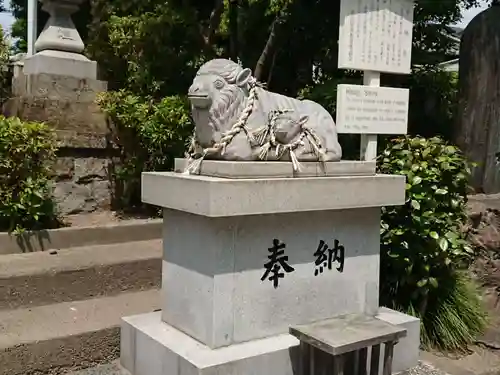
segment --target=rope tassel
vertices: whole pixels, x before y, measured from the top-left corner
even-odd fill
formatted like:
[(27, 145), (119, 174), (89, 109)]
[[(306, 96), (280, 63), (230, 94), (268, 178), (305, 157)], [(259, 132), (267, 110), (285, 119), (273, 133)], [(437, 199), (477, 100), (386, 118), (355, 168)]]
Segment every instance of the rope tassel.
[(290, 157), (292, 164), (292, 165), (294, 172), (298, 172), (301, 170), (301, 166), (295, 153), (290, 147), (289, 149)]

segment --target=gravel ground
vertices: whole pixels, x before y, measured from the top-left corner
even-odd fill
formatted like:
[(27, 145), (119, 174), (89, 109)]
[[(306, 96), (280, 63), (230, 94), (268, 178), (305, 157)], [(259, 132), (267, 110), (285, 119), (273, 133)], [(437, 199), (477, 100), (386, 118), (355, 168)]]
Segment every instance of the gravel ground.
[(452, 375), (438, 369), (431, 365), (427, 363), (421, 362), (420, 361), (418, 366), (408, 371), (408, 375)]
[(101, 365), (94, 367), (74, 372), (67, 373), (67, 375), (132, 375), (120, 366), (118, 360), (109, 364)]
[[(121, 368), (118, 361), (112, 363), (107, 365), (103, 365), (88, 369), (76, 372), (72, 372), (66, 375), (131, 375), (127, 371)], [(408, 371), (405, 375), (452, 375), (441, 371), (426, 363), (420, 362), (418, 366)]]

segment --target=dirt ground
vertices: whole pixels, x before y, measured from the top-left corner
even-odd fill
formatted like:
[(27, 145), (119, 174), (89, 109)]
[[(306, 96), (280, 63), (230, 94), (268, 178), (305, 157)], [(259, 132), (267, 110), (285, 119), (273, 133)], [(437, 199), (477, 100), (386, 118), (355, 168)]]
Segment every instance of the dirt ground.
[(147, 216), (138, 214), (136, 215), (127, 214), (127, 215), (111, 211), (96, 211), (96, 212), (71, 215), (64, 218), (65, 224), (69, 226), (76, 227), (96, 226), (113, 224), (129, 220), (134, 220), (151, 219)]

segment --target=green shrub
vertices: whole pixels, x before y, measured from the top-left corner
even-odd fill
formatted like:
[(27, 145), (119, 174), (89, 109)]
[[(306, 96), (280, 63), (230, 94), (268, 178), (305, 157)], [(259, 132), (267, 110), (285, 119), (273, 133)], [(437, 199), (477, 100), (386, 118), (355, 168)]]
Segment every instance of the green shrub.
[(11, 93), (11, 89), (9, 67), (9, 48), (4, 38), (4, 34), (1, 25), (0, 28), (0, 110), (3, 103), (10, 97)]
[(469, 166), (459, 149), (446, 143), (441, 138), (402, 137), (392, 141), (379, 158), (378, 167), (380, 173), (406, 175), (406, 205), (384, 208), (382, 212), (381, 237), (381, 301), (384, 305), (411, 313), (421, 318), (423, 343), (428, 346), (436, 346), (442, 349), (453, 350), (459, 349), (471, 342), (472, 338), (484, 328), (485, 316), (477, 295), (472, 289), (470, 282), (460, 273), (472, 263), (474, 255), (467, 243), (462, 228), (467, 219), (466, 209), (468, 185)]
[(58, 226), (59, 222), (57, 218), (55, 205), (53, 201), (50, 183), (51, 162), (55, 156), (56, 148), (52, 131), (45, 124), (24, 122), (16, 118), (6, 118), (0, 115), (0, 230), (17, 231), (24, 229), (45, 229)]
[(167, 97), (158, 102), (123, 91), (104, 93), (98, 98), (98, 102), (110, 121), (114, 135), (114, 140), (120, 151), (120, 162), (115, 165), (113, 173), (114, 183), (115, 208), (123, 210), (144, 208), (141, 199), (141, 172), (146, 171), (164, 171), (172, 168), (175, 157), (182, 157), (186, 149), (186, 144), (192, 132), (192, 127), (189, 115), (189, 105), (187, 99), (179, 96)]

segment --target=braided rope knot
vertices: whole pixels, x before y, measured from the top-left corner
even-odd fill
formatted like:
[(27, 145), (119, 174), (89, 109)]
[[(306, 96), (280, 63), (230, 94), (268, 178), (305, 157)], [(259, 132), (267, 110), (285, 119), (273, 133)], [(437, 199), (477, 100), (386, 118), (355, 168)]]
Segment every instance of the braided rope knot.
[(251, 144), (255, 144), (256, 142), (250, 130), (246, 125), (249, 118), (254, 108), (257, 97), (257, 86), (260, 86), (255, 78), (251, 77), (248, 83), (250, 89), (247, 104), (237, 121), (227, 132), (223, 133), (220, 141), (211, 147), (203, 149), (196, 140), (195, 134), (191, 137), (191, 144), (188, 153), (188, 165), (184, 173), (188, 174), (199, 173), (203, 159), (208, 155), (220, 154), (224, 155), (227, 147), (234, 137), (244, 130)]

